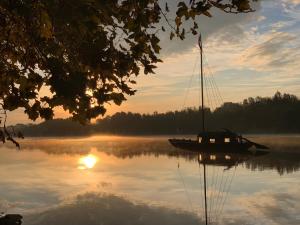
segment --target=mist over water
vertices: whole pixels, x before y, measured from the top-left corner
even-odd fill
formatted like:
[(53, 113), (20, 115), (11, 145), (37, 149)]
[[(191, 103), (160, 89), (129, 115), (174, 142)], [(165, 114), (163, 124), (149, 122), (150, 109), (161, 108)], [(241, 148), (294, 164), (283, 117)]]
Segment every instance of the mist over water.
[[(178, 150), (172, 147), (167, 141), (167, 137), (134, 137), (96, 136), (88, 138), (47, 138), (27, 139), (21, 143), (22, 150), (18, 151), (12, 146), (2, 145), (0, 149), (0, 211), (7, 213), (19, 213), (23, 215), (25, 225), (68, 224), (85, 224), (89, 225), (106, 224), (167, 224), (203, 224), (204, 215), (203, 210), (203, 165), (198, 164), (198, 155)], [(300, 224), (300, 219), (298, 213), (300, 209), (300, 136), (274, 135), (253, 135), (250, 139), (271, 147), (270, 153), (256, 157), (249, 155), (227, 155), (225, 161), (218, 161), (221, 156), (216, 155), (216, 161), (207, 164), (208, 203), (209, 215), (213, 224)]]

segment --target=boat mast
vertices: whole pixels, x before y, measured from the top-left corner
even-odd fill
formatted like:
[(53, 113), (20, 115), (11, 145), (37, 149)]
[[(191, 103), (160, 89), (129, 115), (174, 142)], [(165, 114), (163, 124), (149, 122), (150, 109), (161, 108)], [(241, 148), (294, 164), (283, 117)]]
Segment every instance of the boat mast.
[(201, 104), (202, 120), (202, 132), (206, 131), (205, 130), (205, 123), (204, 102), (204, 96), (203, 79), (203, 53), (202, 55), (203, 50), (202, 46), (201, 33), (199, 36), (198, 43), (200, 50), (200, 55), (201, 71)]
[[(202, 42), (201, 33), (199, 36), (198, 43), (200, 50), (200, 54), (201, 72), (201, 103), (202, 121), (202, 132), (205, 132), (205, 121), (204, 100), (204, 96), (203, 79), (203, 53)], [(208, 225), (207, 205), (207, 199), (206, 174), (206, 166), (204, 161), (203, 165), (203, 169), (204, 177), (203, 175), (204, 181), (204, 189), (205, 213), (205, 224)]]

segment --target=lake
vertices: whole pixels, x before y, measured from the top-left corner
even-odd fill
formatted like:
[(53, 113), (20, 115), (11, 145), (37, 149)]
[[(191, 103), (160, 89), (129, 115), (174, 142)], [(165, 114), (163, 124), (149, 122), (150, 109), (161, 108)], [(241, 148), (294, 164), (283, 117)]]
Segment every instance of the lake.
[[(199, 155), (178, 150), (172, 147), (167, 141), (167, 137), (134, 137), (97, 136), (86, 138), (34, 138), (21, 141), (22, 150), (18, 151), (11, 144), (0, 145), (0, 212), (22, 214), (24, 225), (80, 225), (151, 225), (155, 224), (174, 225), (193, 225), (204, 224), (204, 210), (203, 155)], [(210, 224), (236, 225), (247, 224), (263, 225), (300, 224), (300, 135), (252, 135), (251, 139), (271, 147), (270, 153), (261, 155), (254, 154), (238, 155), (210, 155), (206, 162), (207, 210)]]

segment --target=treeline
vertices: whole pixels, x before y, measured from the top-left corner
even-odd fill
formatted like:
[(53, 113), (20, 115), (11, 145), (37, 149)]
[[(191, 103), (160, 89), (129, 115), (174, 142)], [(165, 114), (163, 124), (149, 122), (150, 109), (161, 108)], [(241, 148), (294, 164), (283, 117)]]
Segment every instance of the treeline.
[[(91, 124), (84, 126), (67, 119), (62, 119), (47, 121), (37, 125), (18, 125), (23, 132), (25, 136), (69, 136), (80, 135), (103, 134), (138, 135), (173, 134), (196, 134), (201, 129), (201, 114), (198, 108), (188, 108), (183, 110), (163, 113), (144, 114), (120, 112), (110, 116), (97, 120), (95, 124)], [(246, 99), (241, 103), (237, 103), (227, 102), (212, 112), (209, 108), (205, 108), (205, 116), (206, 126), (208, 130), (218, 130), (223, 128), (227, 128), (242, 133), (300, 133), (300, 100), (294, 95), (277, 93), (272, 97), (259, 97)]]

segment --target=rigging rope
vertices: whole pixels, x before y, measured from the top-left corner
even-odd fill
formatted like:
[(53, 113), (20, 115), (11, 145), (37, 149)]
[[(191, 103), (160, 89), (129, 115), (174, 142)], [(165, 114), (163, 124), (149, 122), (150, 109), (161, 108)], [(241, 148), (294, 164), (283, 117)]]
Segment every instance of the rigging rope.
[[(211, 179), (215, 182), (210, 182), (213, 184), (208, 188), (211, 188), (210, 193), (211, 191), (211, 194), (208, 200), (210, 203), (209, 220), (209, 224), (217, 224), (223, 212), (224, 205), (227, 199), (228, 194), (233, 180), (234, 179), (237, 165), (237, 162), (236, 165), (234, 172), (229, 172), (233, 170), (228, 170), (224, 169), (224, 166), (220, 165), (211, 165), (209, 170)], [(219, 187), (219, 194), (216, 194), (216, 190), (218, 186), (218, 182), (220, 175), (221, 177), (221, 181)]]
[(222, 172), (221, 176), (221, 180), (219, 184), (217, 197), (216, 198), (216, 202), (215, 200), (216, 204), (215, 202), (217, 208), (219, 201), (219, 200), (221, 196), (221, 188), (223, 183), (224, 175)]
[(208, 60), (205, 54), (203, 52), (204, 60), (206, 63), (206, 67), (209, 75), (210, 75), (212, 82), (213, 85), (215, 89), (216, 93), (217, 94), (219, 103), (223, 104), (222, 103), (224, 102), (222, 97), (220, 93), (220, 91), (218, 87), (214, 78), (214, 74), (212, 72), (210, 65), (208, 64)]
[[(221, 169), (218, 166), (217, 169), (217, 173), (215, 179), (215, 184), (212, 186), (212, 190), (217, 193), (217, 187), (219, 174)], [(215, 192), (211, 201), (212, 209), (211, 214), (213, 215), (210, 217), (213, 217), (215, 212), (215, 208), (216, 200), (218, 196), (217, 194), (216, 196)]]
[(185, 182), (183, 177), (180, 171), (180, 168), (178, 168), (178, 173), (182, 182), (184, 189), (185, 194), (190, 208), (191, 212), (194, 212), (194, 210), (192, 202), (187, 190)]
[(225, 202), (226, 202), (229, 191), (230, 188), (233, 180), (236, 174), (237, 165), (236, 163), (235, 168), (233, 174), (233, 176), (232, 176), (229, 184), (227, 188), (225, 197), (220, 210), (219, 212), (216, 212), (216, 220), (217, 222), (220, 218), (221, 213), (222, 214)]
[(209, 209), (208, 213), (209, 217), (209, 222), (210, 222), (212, 215), (211, 216), (212, 212), (212, 209), (213, 195), (212, 196), (213, 190), (213, 186), (215, 178), (214, 173), (215, 175), (215, 166), (211, 166), (213, 167), (212, 170), (213, 170), (212, 174), (211, 183), (210, 193), (209, 200), (210, 198)]
[(177, 169), (179, 176), (184, 188), (184, 193), (185, 191), (186, 198), (188, 202), (191, 212), (195, 212), (193, 206), (192, 202), (187, 190), (185, 182), (180, 170), (180, 161), (179, 161), (180, 159), (178, 151), (177, 150), (178, 164)]
[(185, 107), (187, 99), (191, 86), (193, 78), (194, 78), (195, 72), (196, 67), (198, 63), (197, 64), (198, 60), (199, 56), (198, 56), (196, 61), (195, 61), (191, 77), (190, 78), (188, 83), (188, 87), (186, 88), (185, 95), (183, 102), (182, 110), (184, 107)]
[(212, 110), (214, 110), (219, 104), (218, 95), (213, 83), (212, 78), (211, 80), (211, 76), (206, 76), (208, 77), (209, 85), (210, 90), (211, 88), (212, 97), (212, 101), (214, 104), (212, 106)]
[(204, 76), (204, 83), (205, 91), (207, 102), (207, 106), (210, 106), (211, 105), (209, 95), (208, 82), (206, 76)]
[[(228, 182), (229, 176), (230, 175), (226, 176), (224, 184), (221, 190), (220, 201), (218, 203), (216, 210), (217, 214), (219, 211), (219, 209), (223, 201), (224, 197), (226, 194), (225, 190), (227, 189)], [(227, 172), (225, 170), (224, 169), (223, 173)]]

